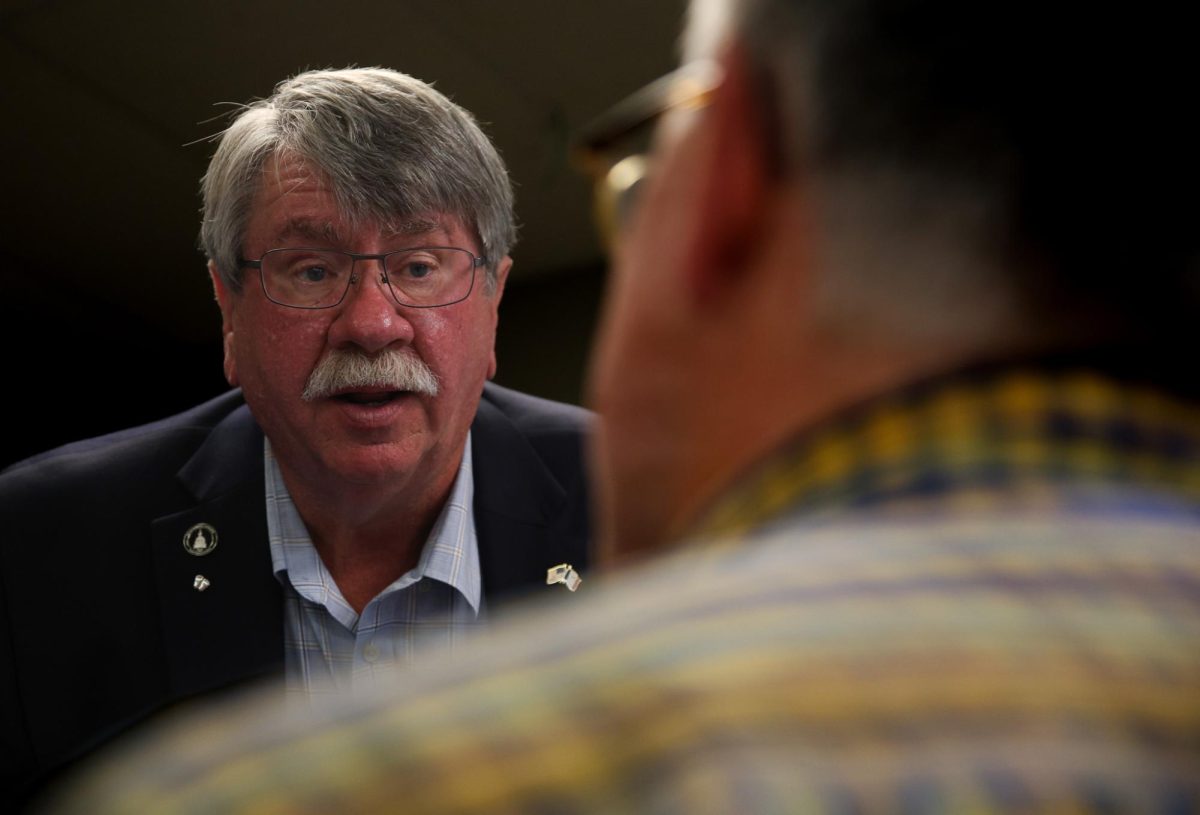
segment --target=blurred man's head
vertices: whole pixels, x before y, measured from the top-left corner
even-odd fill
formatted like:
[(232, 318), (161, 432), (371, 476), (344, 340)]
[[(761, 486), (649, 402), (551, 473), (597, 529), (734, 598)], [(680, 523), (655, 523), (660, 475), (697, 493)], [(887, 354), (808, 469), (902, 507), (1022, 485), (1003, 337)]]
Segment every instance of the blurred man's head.
[(402, 483), (409, 475), (435, 493), (449, 488), (486, 378), (496, 369), (493, 347), (500, 291), (510, 265), (508, 251), (515, 238), (511, 187), (501, 158), (469, 114), (423, 82), (387, 69), (311, 71), (281, 83), (271, 97), (247, 107), (223, 135), (204, 180), (203, 240), (224, 320), (227, 378), (242, 387), (249, 406), (271, 442), (285, 474), (330, 490), (376, 483)]
[(985, 359), (1132, 341), (1164, 348), (1186, 335), (1198, 296), (1195, 208), (1182, 206), (1195, 179), (1184, 50), (1173, 47), (1182, 26), (1150, 12), (1077, 15), (1039, 3), (889, 2), (885, 0), (696, 0), (685, 40), (685, 63), (710, 59), (707, 87), (678, 90), (660, 125), (641, 199), (618, 251), (616, 278), (593, 370), (594, 399), (606, 422), (598, 444), (608, 541), (634, 551), (679, 535), (737, 473), (787, 438), (839, 408), (923, 376)]

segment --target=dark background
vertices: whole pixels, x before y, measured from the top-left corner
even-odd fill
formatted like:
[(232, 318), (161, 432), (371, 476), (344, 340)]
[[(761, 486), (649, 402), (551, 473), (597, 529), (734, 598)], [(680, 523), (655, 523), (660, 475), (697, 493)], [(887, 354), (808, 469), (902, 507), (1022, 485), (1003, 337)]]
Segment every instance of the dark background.
[(0, 0), (1, 154), (4, 162), (0, 250), (4, 302), (1, 466), (61, 443), (160, 418), (224, 391), (217, 311), (197, 243), (200, 179), (212, 151), (208, 137), (220, 131), (233, 105), (268, 95), (278, 81), (305, 68), (383, 65), (423, 78), (475, 114), (504, 156), (515, 182), (521, 238), (501, 312), (498, 382), (552, 398), (578, 402), (605, 265), (591, 226), (589, 184), (569, 165), (569, 135), (621, 97), (670, 69), (685, 0), (373, 0), (338, 2), (251, 0), (176, 2), (137, 0)]

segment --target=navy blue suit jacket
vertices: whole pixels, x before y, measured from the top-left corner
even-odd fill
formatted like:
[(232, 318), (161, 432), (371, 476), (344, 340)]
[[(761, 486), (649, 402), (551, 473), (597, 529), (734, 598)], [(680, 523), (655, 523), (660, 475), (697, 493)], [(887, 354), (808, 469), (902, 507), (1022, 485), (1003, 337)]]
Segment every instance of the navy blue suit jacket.
[[(69, 445), (12, 466), (0, 476), (0, 783), (6, 798), (19, 799), (28, 783), (53, 771), (167, 704), (258, 676), (283, 673), (282, 594), (272, 572), (265, 520), (262, 433), (236, 390), (181, 414), (149, 425)], [(475, 487), (474, 506), (485, 597), (489, 603), (545, 583), (546, 569), (561, 562), (587, 566), (587, 497), (581, 462), (581, 440), (589, 421), (586, 411), (528, 396), (488, 384), (472, 427)], [(183, 549), (183, 533), (201, 521), (219, 531), (218, 548), (199, 558)], [(198, 573), (212, 584), (202, 593), (192, 587)]]

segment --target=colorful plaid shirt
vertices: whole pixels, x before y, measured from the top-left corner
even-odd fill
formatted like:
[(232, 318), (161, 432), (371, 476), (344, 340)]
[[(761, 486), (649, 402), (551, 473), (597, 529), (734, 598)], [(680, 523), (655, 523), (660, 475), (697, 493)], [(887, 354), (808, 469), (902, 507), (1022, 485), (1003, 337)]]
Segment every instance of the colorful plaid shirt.
[(315, 719), (264, 711), (257, 698), (175, 724), (108, 760), (61, 802), (65, 811), (526, 813), (941, 812), (1192, 812), (1200, 810), (1200, 409), (1148, 389), (1130, 388), (1085, 372), (1051, 376), (1012, 371), (931, 386), (866, 407), (783, 450), (715, 508), (695, 542), (672, 556), (581, 589), (567, 605), (529, 607), (451, 666), (418, 668), (387, 695), (345, 700)]

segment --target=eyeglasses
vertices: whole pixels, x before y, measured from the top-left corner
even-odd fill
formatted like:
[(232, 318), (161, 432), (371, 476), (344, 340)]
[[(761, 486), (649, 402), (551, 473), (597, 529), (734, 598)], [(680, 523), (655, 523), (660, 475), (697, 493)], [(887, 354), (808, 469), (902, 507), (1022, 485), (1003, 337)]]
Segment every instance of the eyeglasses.
[(281, 248), (268, 251), (257, 261), (241, 259), (240, 268), (258, 268), (264, 293), (271, 302), (292, 308), (311, 309), (331, 308), (342, 303), (350, 286), (359, 280), (354, 268), (357, 261), (379, 260), (382, 266), (381, 279), (399, 305), (418, 308), (430, 308), (451, 305), (467, 298), (471, 294), (476, 269), (488, 262), (465, 249), (426, 246), (402, 249), (382, 254), (362, 254), (336, 250), (312, 248)]
[(618, 232), (630, 217), (639, 187), (649, 168), (648, 154), (654, 126), (663, 114), (674, 109), (698, 109), (708, 105), (721, 80), (720, 68), (710, 60), (699, 60), (683, 66), (631, 95), (584, 128), (575, 140), (574, 157), (581, 169), (592, 177), (594, 185), (594, 204), (597, 226), (610, 250)]

